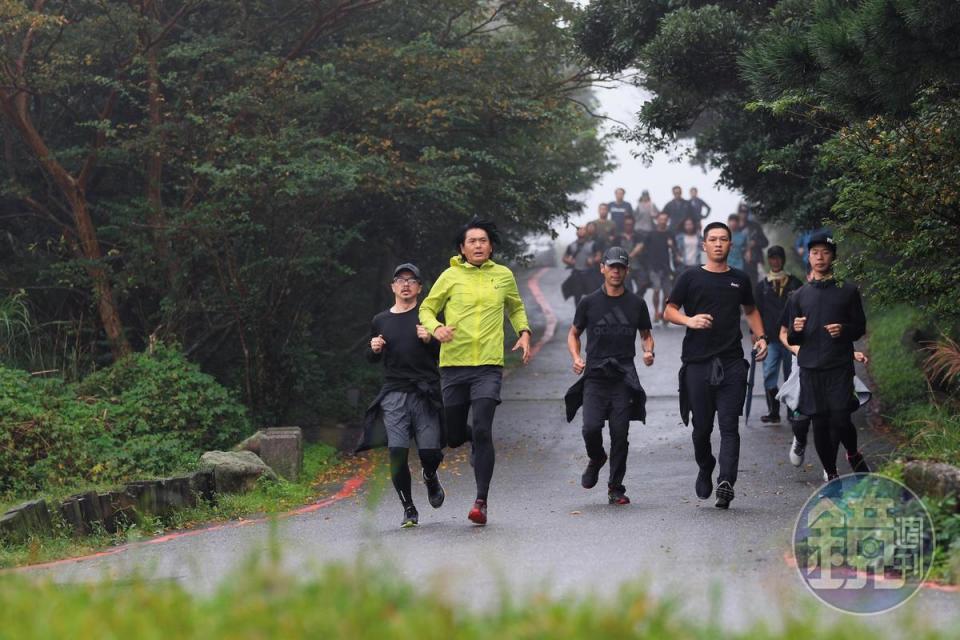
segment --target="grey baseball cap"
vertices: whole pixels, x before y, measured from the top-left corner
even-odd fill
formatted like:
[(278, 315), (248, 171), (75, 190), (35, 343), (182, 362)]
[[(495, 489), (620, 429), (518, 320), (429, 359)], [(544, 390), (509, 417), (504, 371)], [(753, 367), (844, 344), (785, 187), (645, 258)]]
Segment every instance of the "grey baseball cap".
[(603, 264), (609, 266), (615, 264), (619, 264), (625, 267), (629, 267), (629, 254), (621, 247), (615, 246), (607, 249), (603, 257)]
[(397, 266), (394, 270), (393, 277), (397, 277), (398, 274), (403, 271), (407, 271), (411, 272), (418, 281), (422, 281), (421, 274), (419, 268), (415, 265), (411, 263), (404, 263)]

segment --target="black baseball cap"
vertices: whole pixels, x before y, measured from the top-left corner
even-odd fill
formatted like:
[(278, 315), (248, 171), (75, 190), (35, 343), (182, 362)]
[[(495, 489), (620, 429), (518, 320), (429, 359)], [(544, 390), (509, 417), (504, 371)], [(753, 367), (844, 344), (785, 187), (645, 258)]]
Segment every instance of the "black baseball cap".
[(394, 279), (400, 272), (404, 271), (408, 271), (413, 274), (417, 281), (422, 281), (421, 273), (417, 266), (411, 263), (404, 263), (397, 266), (394, 271), (393, 275)]
[(616, 246), (615, 247), (608, 248), (603, 257), (603, 264), (609, 266), (615, 264), (619, 264), (625, 267), (629, 267), (629, 255), (624, 248)]
[(836, 243), (829, 231), (819, 231), (811, 236), (807, 243), (807, 248), (809, 252), (809, 249), (816, 245), (826, 245), (833, 253), (835, 257), (837, 254), (837, 250)]
[(773, 245), (768, 248), (767, 253), (767, 258), (778, 257), (782, 260), (785, 260), (785, 251), (783, 247), (778, 245)]

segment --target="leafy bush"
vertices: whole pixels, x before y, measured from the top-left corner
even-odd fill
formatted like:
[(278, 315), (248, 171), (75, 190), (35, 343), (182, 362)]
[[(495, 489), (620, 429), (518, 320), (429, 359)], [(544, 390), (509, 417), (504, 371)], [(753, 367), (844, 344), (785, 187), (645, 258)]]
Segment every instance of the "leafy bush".
[(191, 465), (204, 450), (228, 446), (251, 431), (245, 408), (221, 385), (187, 360), (174, 348), (160, 345), (151, 353), (133, 354), (71, 386), (55, 379), (36, 379), (26, 373), (0, 367), (0, 468), (5, 469), (0, 481), (0, 494), (17, 494), (91, 482), (115, 482), (137, 474), (162, 474)]

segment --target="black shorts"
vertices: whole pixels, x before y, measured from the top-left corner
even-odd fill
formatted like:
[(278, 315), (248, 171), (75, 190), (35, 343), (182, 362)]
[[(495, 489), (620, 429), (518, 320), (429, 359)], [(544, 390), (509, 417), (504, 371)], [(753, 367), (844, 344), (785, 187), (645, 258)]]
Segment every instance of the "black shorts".
[(494, 365), (482, 365), (480, 366), (456, 366), (440, 368), (443, 403), (445, 407), (469, 404), (474, 400), (481, 399), (494, 399), (499, 405), (501, 401), (500, 397), (503, 373), (503, 367)]
[(836, 412), (854, 412), (859, 406), (859, 402), (855, 392), (854, 381), (854, 369), (851, 361), (850, 366), (844, 366), (823, 370), (800, 368), (800, 391), (797, 411), (806, 416), (812, 416)]

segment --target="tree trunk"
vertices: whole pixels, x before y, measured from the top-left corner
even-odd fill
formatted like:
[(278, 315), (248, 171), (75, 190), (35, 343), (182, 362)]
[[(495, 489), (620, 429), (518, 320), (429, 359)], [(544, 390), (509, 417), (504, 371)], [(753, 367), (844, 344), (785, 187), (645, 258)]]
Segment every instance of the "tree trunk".
[(85, 186), (67, 171), (53, 156), (42, 137), (33, 125), (28, 113), (25, 95), (18, 96), (16, 101), (4, 93), (0, 93), (0, 109), (19, 133), (33, 155), (54, 181), (69, 204), (86, 270), (93, 283), (100, 319), (109, 342), (114, 358), (118, 359), (132, 351), (125, 335), (108, 273), (101, 263), (103, 256), (89, 211), (85, 193)]

